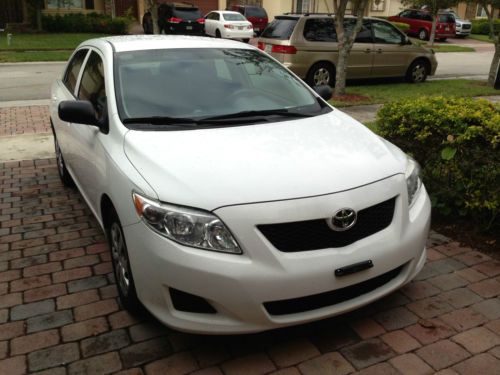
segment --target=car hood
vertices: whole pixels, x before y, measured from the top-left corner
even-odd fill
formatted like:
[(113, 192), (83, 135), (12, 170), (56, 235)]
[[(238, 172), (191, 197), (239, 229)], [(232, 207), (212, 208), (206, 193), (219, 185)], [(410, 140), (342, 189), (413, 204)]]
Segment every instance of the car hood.
[(304, 119), (233, 127), (175, 131), (127, 131), (124, 142), (125, 152), (130, 161), (156, 192), (161, 201), (211, 210), (224, 206), (230, 205), (307, 197), (343, 191), (365, 185), (405, 171), (406, 157), (399, 149), (376, 135), (359, 123), (338, 110), (328, 114)]

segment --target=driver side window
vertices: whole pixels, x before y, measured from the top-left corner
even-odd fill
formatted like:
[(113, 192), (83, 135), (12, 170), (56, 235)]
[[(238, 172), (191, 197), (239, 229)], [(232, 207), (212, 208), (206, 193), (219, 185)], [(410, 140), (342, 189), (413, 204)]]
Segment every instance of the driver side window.
[(104, 66), (101, 57), (94, 51), (92, 51), (85, 66), (80, 85), (78, 93), (78, 99), (90, 101), (94, 107), (97, 117), (101, 118), (104, 112), (106, 105), (105, 80), (104, 79)]
[(375, 43), (396, 44), (402, 44), (404, 36), (392, 25), (384, 22), (373, 22), (373, 27), (372, 25), (374, 31)]

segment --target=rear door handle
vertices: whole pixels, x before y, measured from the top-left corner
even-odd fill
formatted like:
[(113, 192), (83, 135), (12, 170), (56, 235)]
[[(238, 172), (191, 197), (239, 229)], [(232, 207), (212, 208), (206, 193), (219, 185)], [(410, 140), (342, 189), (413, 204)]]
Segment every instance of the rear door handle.
[(372, 51), (370, 50), (372, 49), (368, 48), (364, 50), (365, 53), (369, 53)]
[(383, 50), (379, 48), (378, 50), (377, 48), (377, 53), (382, 53), (383, 51)]

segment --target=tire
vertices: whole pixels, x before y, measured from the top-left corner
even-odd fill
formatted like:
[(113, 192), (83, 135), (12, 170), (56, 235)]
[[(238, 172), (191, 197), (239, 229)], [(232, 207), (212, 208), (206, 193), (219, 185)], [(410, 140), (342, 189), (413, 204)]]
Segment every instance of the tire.
[(138, 299), (129, 259), (128, 252), (122, 227), (116, 212), (112, 209), (110, 213), (108, 225), (106, 231), (108, 242), (110, 249), (113, 269), (121, 305), (130, 312), (136, 314), (141, 314), (144, 310), (143, 306)]
[(216, 38), (221, 38), (221, 34), (219, 30), (217, 28), (215, 35)]
[(420, 29), (418, 34), (418, 38), (423, 41), (428, 40), (429, 35), (428, 34), (426, 30), (424, 29)]
[(245, 38), (241, 40), (245, 43), (249, 43), (250, 39), (249, 38)]
[(429, 71), (429, 65), (426, 61), (422, 60), (415, 60), (409, 67), (406, 74), (406, 81), (410, 83), (419, 83), (424, 82), (427, 78)]
[(306, 77), (306, 82), (312, 87), (320, 85), (324, 85), (326, 84), (333, 87), (335, 84), (335, 67), (331, 64), (324, 62), (320, 62), (313, 65), (309, 70)]
[(446, 38), (439, 38), (438, 40), (441, 42), (444, 42), (448, 39)]
[(74, 181), (67, 169), (65, 163), (63, 155), (58, 143), (57, 137), (55, 133), (54, 129), (52, 129), (53, 134), (57, 168), (60, 179), (64, 186), (72, 188), (76, 186)]

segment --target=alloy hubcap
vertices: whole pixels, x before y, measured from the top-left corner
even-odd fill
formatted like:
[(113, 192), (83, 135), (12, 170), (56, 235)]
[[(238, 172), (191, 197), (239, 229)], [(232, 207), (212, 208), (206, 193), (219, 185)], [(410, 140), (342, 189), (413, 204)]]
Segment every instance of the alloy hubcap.
[(313, 76), (314, 83), (316, 86), (321, 85), (325, 85), (329, 84), (330, 79), (330, 75), (327, 69), (323, 68), (319, 68), (321, 69), (316, 70)]
[(412, 73), (412, 77), (414, 82), (421, 82), (425, 78), (426, 70), (424, 66), (419, 64), (415, 66)]
[(421, 40), (425, 40), (426, 39), (426, 35), (425, 31), (421, 31), (419, 35), (419, 37)]
[(128, 259), (126, 254), (125, 243), (123, 237), (122, 231), (117, 223), (113, 223), (110, 230), (111, 238), (111, 246), (112, 256), (113, 262), (115, 266), (115, 274), (119, 288), (124, 296), (127, 296), (129, 291), (130, 285), (130, 276), (128, 272)]

